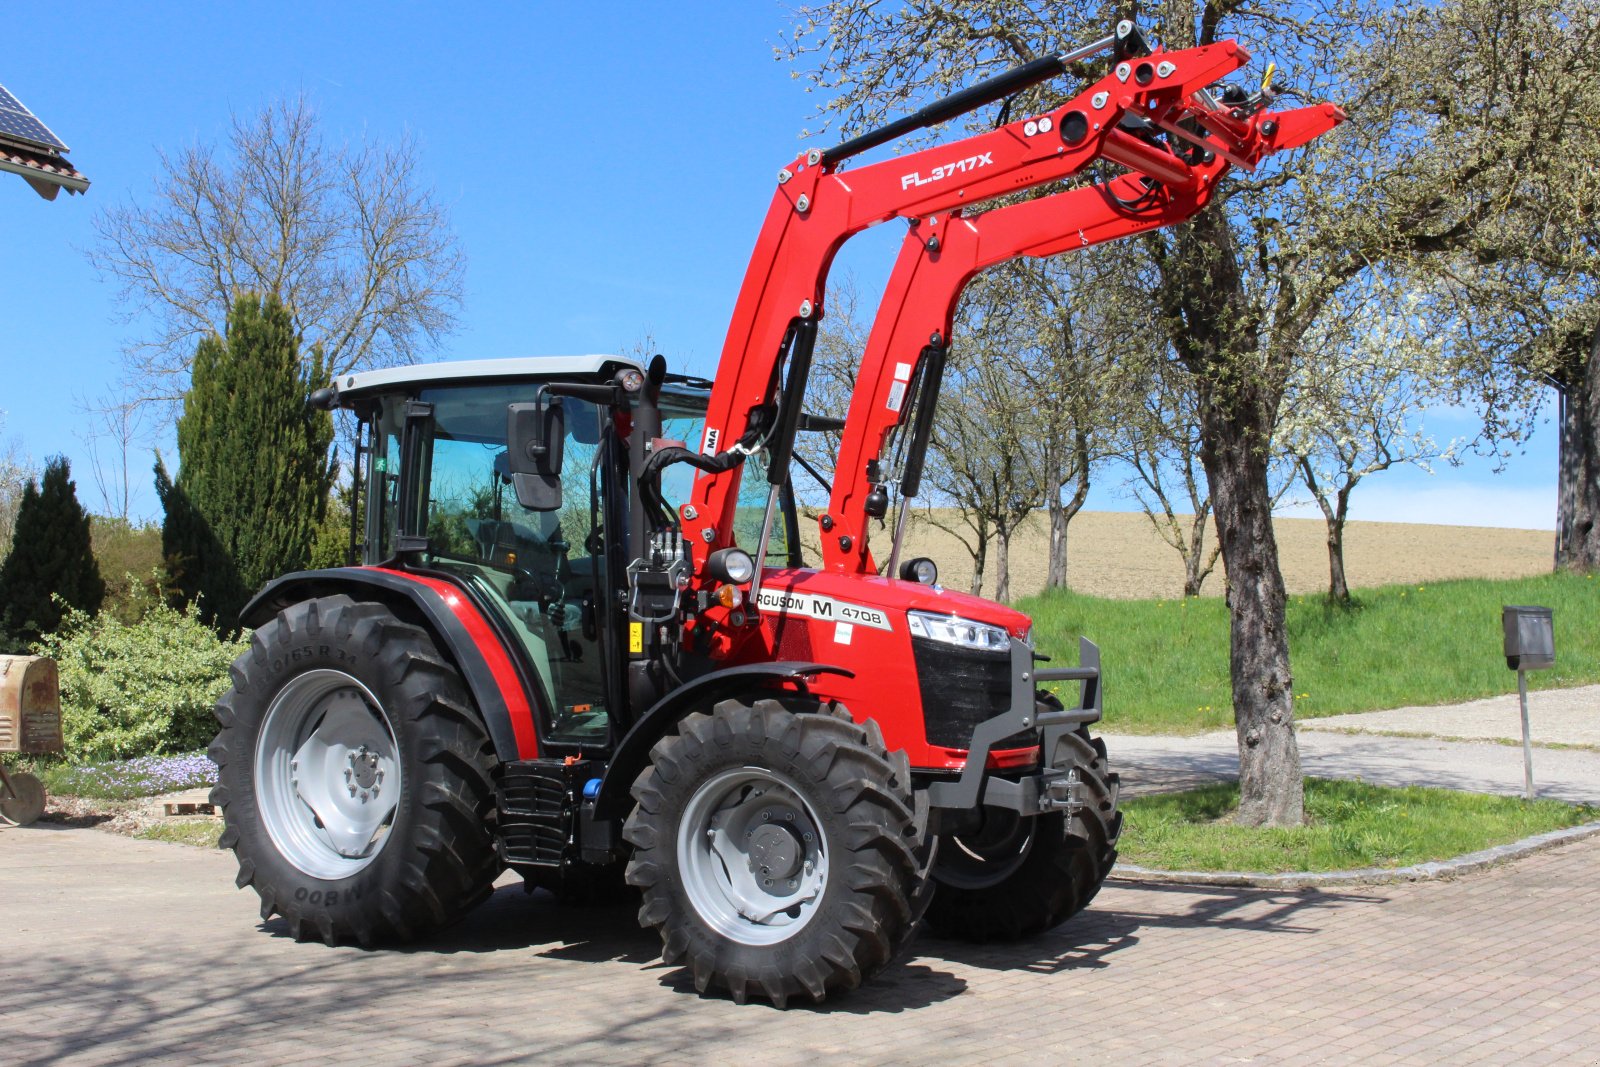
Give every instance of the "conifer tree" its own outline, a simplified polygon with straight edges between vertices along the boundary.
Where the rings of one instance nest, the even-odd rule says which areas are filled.
[[[198,599],[202,617],[222,633],[236,629],[239,612],[250,595],[274,577],[307,566],[336,471],[329,452],[333,433],[331,415],[308,406],[308,395],[329,380],[321,350],[316,348],[303,361],[289,313],[277,298],[245,294],[235,300],[224,337],[209,336],[197,346],[190,382],[177,428],[180,468],[175,481],[157,461],[157,488],[166,513],[162,545],[182,599]]]
[[[94,614],[103,599],[105,587],[92,551],[90,517],[77,498],[68,459],[57,456],[48,462],[41,483],[28,481],[17,514],[11,551],[0,565],[0,649],[20,653],[58,627],[67,606]]]

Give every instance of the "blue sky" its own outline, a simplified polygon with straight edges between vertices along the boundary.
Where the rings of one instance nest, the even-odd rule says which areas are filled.
[[[121,321],[115,285],[97,278],[82,252],[92,243],[91,217],[103,205],[147,196],[157,173],[157,149],[222,138],[232,111],[251,112],[270,99],[307,92],[331,139],[418,135],[425,174],[448,206],[468,264],[461,328],[440,347],[440,359],[622,350],[649,333],[681,369],[709,375],[778,168],[792,158],[816,103],[772,51],[789,18],[786,6],[755,0],[722,4],[452,5],[365,3],[25,5],[9,11],[0,80],[73,147],[71,159],[94,183],[87,195],[44,202],[16,178],[0,174],[0,299],[6,334],[0,353],[0,432],[34,457],[67,454],[87,505],[100,508],[83,433],[82,402],[108,394],[119,375],[121,347],[138,329]],[[1487,461],[1377,476],[1355,494],[1354,518],[1551,528],[1554,508],[1554,434],[1546,425],[1498,476]],[[891,226],[853,240],[836,269],[852,270],[866,294],[885,277],[898,242]],[[157,516],[147,454],[136,459],[134,513]],[[1109,471],[1089,504],[1100,509],[1132,508]],[[1458,413],[1445,410],[1429,426],[1442,439],[1473,432]]]

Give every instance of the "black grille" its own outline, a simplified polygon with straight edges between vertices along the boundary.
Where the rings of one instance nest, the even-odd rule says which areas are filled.
[[[973,731],[978,724],[1008,710],[1011,702],[1011,657],[1007,652],[978,652],[913,636],[912,644],[925,723],[925,737],[930,744],[964,750],[970,748]],[[1026,747],[1036,742],[1032,731],[1024,731],[994,745],[994,749]]]

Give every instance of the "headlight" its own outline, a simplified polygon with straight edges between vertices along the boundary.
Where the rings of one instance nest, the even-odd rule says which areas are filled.
[[[1011,644],[1010,636],[1004,628],[953,616],[916,611],[907,611],[908,627],[913,635],[971,650],[995,652],[1008,652]]]
[[[754,561],[745,551],[736,547],[729,547],[713,553],[707,558],[706,569],[715,579],[740,585],[750,582],[754,576]]]
[[[937,585],[938,573],[937,566],[931,559],[924,557],[918,557],[902,564],[899,577],[903,580],[915,581],[928,586]]]

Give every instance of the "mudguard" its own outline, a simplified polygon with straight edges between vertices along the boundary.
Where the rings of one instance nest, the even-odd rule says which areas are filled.
[[[709,707],[721,700],[765,683],[788,681],[804,685],[805,675],[832,674],[853,678],[854,672],[841,667],[816,663],[779,661],[744,665],[708,673],[692,680],[662,697],[639,719],[617,745],[595,798],[594,819],[623,818],[632,804],[629,789],[648,762],[650,750],[675,722],[691,711]]]
[[[528,694],[509,656],[478,609],[464,595],[446,596],[452,591],[438,575],[414,575],[373,567],[347,567],[290,573],[269,583],[241,610],[240,623],[253,628],[263,624],[288,605],[312,598],[342,594],[409,608],[422,619],[440,643],[442,651],[461,672],[501,762],[538,757],[537,732]]]

